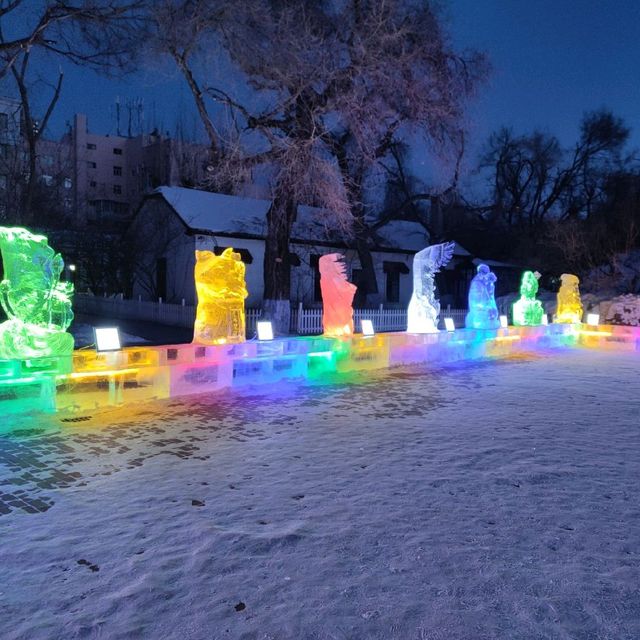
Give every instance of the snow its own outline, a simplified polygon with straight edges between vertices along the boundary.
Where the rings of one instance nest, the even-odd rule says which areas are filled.
[[[0,635],[4,640],[65,638],[154,639],[343,639],[426,640],[640,638],[640,521],[637,494],[640,473],[638,407],[638,354],[569,350],[531,357],[454,366],[428,371],[406,367],[329,381],[317,386],[286,385],[265,390],[143,405],[96,416],[82,423],[61,423],[55,416],[24,419],[0,440],[0,534],[1,541]]]
[[[618,296],[613,299],[600,304],[600,311],[603,318],[610,324],[620,324],[632,326],[640,326],[640,296],[631,294]]]
[[[261,238],[266,236],[266,215],[272,201],[228,195],[180,187],[160,187],[154,192],[163,196],[187,226],[194,230],[228,234],[242,233]],[[377,238],[381,247],[388,248],[397,248],[416,251],[428,245],[428,238],[425,228],[418,223],[407,221],[392,221],[377,230]],[[342,244],[344,240],[337,231],[332,232],[324,222],[328,214],[323,209],[300,205],[298,209],[298,215],[293,227],[292,236],[293,240],[306,241],[326,240]],[[468,255],[467,251],[458,245],[456,255]]]

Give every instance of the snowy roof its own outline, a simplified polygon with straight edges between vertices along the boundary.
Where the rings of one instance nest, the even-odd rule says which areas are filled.
[[[194,230],[230,235],[236,233],[240,233],[263,237],[266,233],[266,215],[272,201],[215,193],[180,187],[163,187],[156,189],[154,193],[161,195],[172,207],[187,226]],[[422,225],[408,221],[392,221],[377,230],[378,246],[385,248],[417,251],[428,245],[428,234]],[[298,216],[293,228],[292,238],[307,241],[335,241],[341,243],[340,238],[328,231],[322,221],[328,213],[322,209],[300,205],[298,209]],[[461,247],[455,251],[455,255],[470,255]]]
[[[383,247],[400,247],[417,251],[427,246],[429,242],[426,229],[420,224],[413,222],[401,220],[393,220],[378,229],[376,233],[379,245]]]
[[[471,261],[476,265],[485,264],[490,267],[500,268],[523,269],[521,265],[494,260],[484,259],[479,258],[475,258]]]

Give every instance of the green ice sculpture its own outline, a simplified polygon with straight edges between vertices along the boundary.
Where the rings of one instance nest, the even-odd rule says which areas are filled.
[[[513,304],[513,324],[517,326],[533,326],[541,324],[544,311],[542,304],[536,297],[538,290],[538,280],[540,274],[529,271],[523,273],[520,289],[520,299]]]
[[[73,336],[65,331],[73,321],[72,302],[73,285],[68,282],[61,282],[60,277],[64,264],[62,257],[51,248],[45,236],[33,234],[22,228],[0,227],[0,248],[5,276],[0,285],[0,303],[9,319],[0,325],[0,359],[24,359],[28,358],[71,355],[74,344]]]

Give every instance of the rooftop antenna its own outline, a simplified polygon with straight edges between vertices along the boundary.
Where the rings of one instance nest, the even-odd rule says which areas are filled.
[[[116,98],[116,110],[117,130],[117,136],[121,136],[120,129],[120,100],[118,95]]]

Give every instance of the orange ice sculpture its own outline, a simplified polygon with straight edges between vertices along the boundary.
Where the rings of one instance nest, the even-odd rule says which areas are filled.
[[[196,251],[195,276],[195,283],[198,301],[193,342],[209,345],[245,341],[245,314],[244,301],[248,294],[245,282],[245,266],[239,254],[234,252],[232,248],[227,248],[219,257],[210,251]]]
[[[353,309],[352,305],[357,287],[347,280],[345,265],[341,254],[334,253],[319,257],[320,284],[323,304],[323,331],[325,335],[338,337],[352,335],[354,331],[353,318]]]

